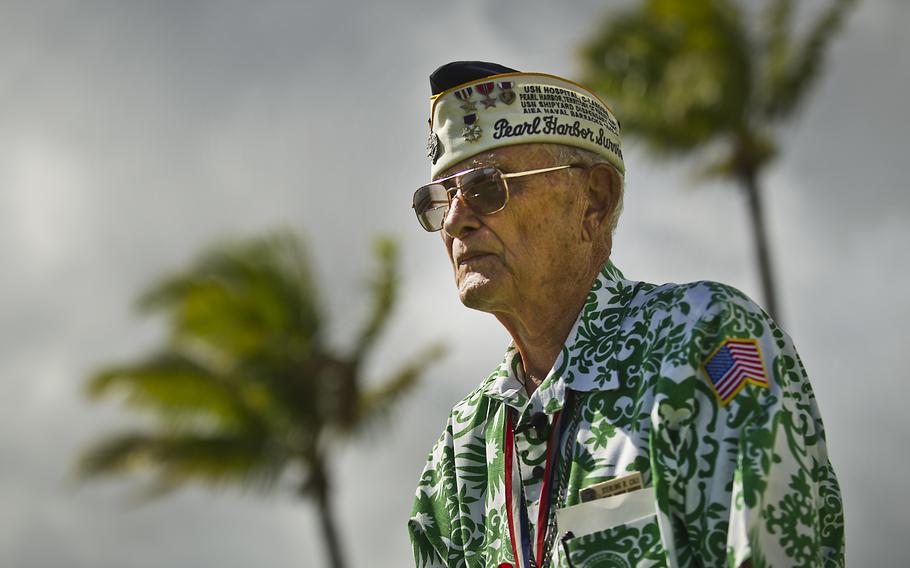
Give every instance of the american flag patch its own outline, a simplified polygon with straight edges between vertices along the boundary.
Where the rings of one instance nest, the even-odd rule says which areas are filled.
[[[710,381],[721,404],[726,405],[748,382],[760,387],[767,388],[769,383],[759,345],[756,339],[738,339],[728,338],[706,359],[702,366]]]

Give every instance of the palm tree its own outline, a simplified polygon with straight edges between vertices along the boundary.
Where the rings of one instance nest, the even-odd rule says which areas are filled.
[[[157,352],[139,361],[106,369],[89,378],[86,391],[93,397],[122,392],[127,403],[153,415],[155,427],[116,434],[93,445],[81,456],[79,472],[85,477],[153,470],[155,474],[146,494],[154,498],[192,481],[213,485],[237,484],[260,489],[272,489],[280,477],[293,476],[300,495],[315,501],[331,567],[346,566],[333,512],[329,466],[336,441],[376,428],[394,405],[413,388],[425,367],[442,354],[439,346],[428,347],[386,380],[371,386],[363,383],[364,362],[390,314],[397,291],[397,248],[391,240],[377,240],[379,267],[372,289],[372,308],[351,352],[338,355],[326,345],[324,318],[301,243],[292,233],[282,232],[268,237],[216,247],[203,254],[190,268],[156,283],[139,300],[141,311],[165,314],[169,331],[168,341]]]
[[[701,175],[733,179],[745,193],[750,215],[756,256],[766,308],[772,315],[779,316],[759,183],[761,174],[777,155],[776,129],[798,111],[820,74],[826,47],[838,31],[856,0],[830,0],[829,4],[806,25],[804,35],[793,32],[796,0],[768,0],[760,13],[754,5],[740,7],[732,0],[644,0],[630,10],[611,13],[600,31],[581,47],[584,81],[615,103],[625,133],[643,140],[648,148],[662,155],[699,154]]]

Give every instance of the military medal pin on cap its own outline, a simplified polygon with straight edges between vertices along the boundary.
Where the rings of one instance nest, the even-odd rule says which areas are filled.
[[[482,132],[482,128],[476,123],[477,115],[475,114],[464,115],[463,119],[465,125],[462,133],[465,140],[469,142],[475,142],[480,139]]]
[[[476,111],[476,103],[469,100],[473,94],[473,87],[467,87],[462,89],[455,91],[454,96],[463,102],[459,107],[466,113]]]
[[[440,141],[438,135],[432,130],[432,123],[429,126],[429,133],[427,143],[427,155],[431,160],[434,165],[440,156]]]
[[[480,101],[484,104],[484,108],[492,108],[496,106],[496,99],[490,96],[495,86],[495,83],[491,81],[485,83],[477,84],[476,88],[479,93],[485,97]]]
[[[511,105],[515,101],[516,97],[515,92],[512,90],[513,86],[513,81],[502,81],[498,83],[499,90],[500,88],[499,100],[507,105]]]

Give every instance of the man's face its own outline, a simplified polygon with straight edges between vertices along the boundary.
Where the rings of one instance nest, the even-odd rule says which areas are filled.
[[[573,168],[508,180],[510,198],[504,210],[490,215],[477,215],[459,198],[452,201],[441,235],[454,269],[455,278],[461,300],[466,306],[493,313],[511,313],[558,296],[559,290],[583,279],[588,268],[581,237],[585,198],[584,193],[586,170]],[[447,175],[480,165],[496,165],[506,174],[558,165],[541,144],[505,147],[457,164],[443,174]]]

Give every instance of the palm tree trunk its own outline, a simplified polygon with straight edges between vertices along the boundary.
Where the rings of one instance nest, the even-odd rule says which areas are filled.
[[[321,528],[329,562],[330,568],[345,568],[346,564],[343,555],[339,534],[335,520],[329,485],[324,466],[320,464],[319,471],[314,471],[316,500]]]
[[[764,211],[757,179],[757,172],[752,169],[746,169],[740,173],[740,179],[747,196],[748,208],[752,226],[754,248],[759,270],[762,292],[766,310],[780,325],[781,317],[777,301],[777,296],[764,215]]]

